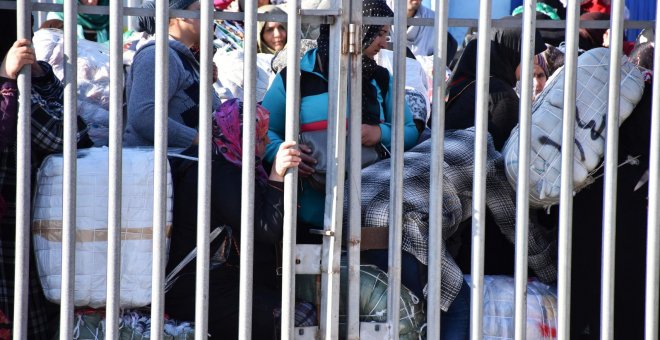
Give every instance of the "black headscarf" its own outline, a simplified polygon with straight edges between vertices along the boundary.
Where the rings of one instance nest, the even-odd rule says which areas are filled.
[[[499,79],[514,88],[517,80],[515,73],[516,69],[520,63],[520,55],[522,48],[522,29],[518,27],[516,28],[494,28],[491,35],[490,66],[490,76]],[[457,65],[448,88],[449,100],[460,93],[467,86],[476,79],[477,67],[477,51],[478,39],[474,39],[466,46]],[[535,39],[534,54],[541,53],[546,48],[542,38],[537,30],[535,33]]]
[[[384,68],[378,65],[375,61],[363,55],[362,60],[362,123],[374,125],[380,123],[380,106],[383,105],[377,101],[377,89],[371,84],[374,79],[380,88],[382,97],[384,97],[389,89],[389,72]],[[329,25],[321,25],[320,31],[320,35],[317,41],[317,55],[322,66],[321,69],[322,73],[327,76],[327,67],[329,60]],[[366,17],[392,17],[395,15],[384,0],[365,0],[363,3],[363,9],[362,14]],[[381,30],[383,26],[377,25],[362,25],[362,51],[370,46]]]

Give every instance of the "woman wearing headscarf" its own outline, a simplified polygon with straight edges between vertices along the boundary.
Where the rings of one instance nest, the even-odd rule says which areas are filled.
[[[109,16],[96,14],[79,13],[77,17],[78,29],[78,34],[79,38],[105,43],[109,40],[109,34],[108,30],[109,26]],[[97,6],[109,6],[109,0],[79,0],[80,5]],[[48,15],[48,19],[54,19],[62,21],[64,20],[64,16],[62,12],[52,12],[52,15]],[[63,4],[64,0],[57,0],[56,3]]]
[[[187,18],[169,18],[168,32],[155,32],[155,19],[151,17],[139,17],[139,29],[149,34],[169,34],[168,94],[168,146],[185,148],[198,143],[199,95],[200,77],[199,63],[191,50],[199,47],[201,27],[199,19]],[[149,41],[135,53],[130,71],[126,80],[127,118],[124,139],[124,146],[146,146],[153,145],[154,139],[155,73],[156,53],[155,41]],[[169,0],[169,9],[177,9],[200,10],[199,0]],[[212,108],[215,110],[220,104],[220,98],[213,92]],[[145,2],[143,6],[154,6],[153,2]]]
[[[258,21],[257,26],[258,37],[257,44],[257,52],[259,53],[274,54],[283,49],[287,41],[287,24],[284,22],[270,22]],[[258,13],[269,14],[287,14],[283,10],[276,6],[272,5],[267,5],[258,8]]]
[[[221,242],[225,238],[218,238],[211,243],[211,256],[209,286],[209,333],[213,339],[238,339],[239,258],[240,244],[230,240],[239,240],[241,235],[242,157],[242,120],[243,104],[237,99],[231,99],[220,106],[213,116],[212,128],[211,203],[210,225],[213,231],[216,227],[227,226],[232,230],[227,235],[228,243]],[[296,144],[292,141],[280,143],[270,174],[266,172],[261,162],[268,139],[269,112],[258,104],[256,115],[256,180],[254,196],[254,282],[253,335],[254,339],[271,339],[274,331],[273,311],[279,304],[279,290],[276,286],[275,246],[282,239],[283,209],[283,177],[287,169],[296,167],[300,161],[300,152],[292,147]],[[186,255],[196,247],[197,211],[198,161],[173,157],[170,161],[174,186],[173,225],[168,267],[168,272],[178,265]],[[166,297],[166,311],[171,317],[181,320],[195,320],[195,260],[182,269]],[[184,155],[197,157],[197,145],[184,150]]]
[[[495,28],[491,35],[488,119],[488,132],[492,135],[496,149],[501,150],[511,131],[518,121],[519,99],[514,89],[517,81],[516,72],[521,60],[522,38],[521,28]],[[475,116],[476,83],[477,71],[477,49],[478,39],[474,39],[468,43],[455,69],[447,89],[445,129],[464,129],[474,126]],[[536,30],[534,54],[541,53],[545,48],[544,42]],[[431,126],[431,120],[427,125]]]
[[[362,62],[362,144],[366,146],[375,146],[380,144],[389,149],[391,142],[391,125],[393,114],[392,78],[386,69],[376,64],[374,57],[379,50],[386,47],[389,26],[363,25],[362,48],[363,53]],[[328,110],[328,70],[330,54],[329,47],[329,27],[323,24],[318,42],[318,47],[307,52],[301,60],[301,71],[300,128],[302,132],[324,130],[327,126]],[[286,67],[278,74],[264,98],[263,104],[271,113],[269,132],[271,143],[267,148],[265,160],[272,161],[283,139],[284,133],[286,102]],[[299,193],[299,221],[308,227],[322,228],[323,224],[325,192],[314,189],[305,178],[311,175],[316,161],[307,154],[303,154],[299,173],[302,179],[301,189]],[[363,4],[363,15],[371,17],[392,17],[393,13],[383,0],[366,0]],[[419,136],[410,111],[406,104],[405,109],[405,149],[413,146]],[[302,143],[300,147],[303,152],[312,151]]]

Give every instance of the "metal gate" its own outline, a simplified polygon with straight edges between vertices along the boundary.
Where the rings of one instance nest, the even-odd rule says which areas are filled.
[[[202,27],[212,27],[213,19],[245,19],[245,81],[244,142],[243,193],[253,193],[255,184],[256,40],[258,20],[288,21],[288,29],[286,139],[297,139],[299,132],[300,23],[330,23],[329,107],[328,134],[332,138],[329,144],[323,240],[318,257],[311,261],[314,271],[322,276],[322,299],[319,328],[294,329],[295,274],[300,266],[296,248],[297,170],[286,173],[285,180],[282,298],[282,338],[363,339],[398,338],[402,234],[403,132],[406,26],[411,25],[434,25],[436,33],[434,66],[433,103],[444,102],[447,26],[478,26],[479,35],[488,36],[493,25],[512,26],[516,23],[490,20],[492,0],[480,1],[479,20],[448,19],[448,1],[435,0],[436,19],[406,19],[406,1],[396,1],[393,18],[363,18],[360,0],[333,0],[330,10],[302,10],[300,0],[288,0],[286,16],[257,14],[256,1],[246,1],[244,13],[214,12],[212,0],[202,0],[201,11],[168,10],[168,0],[156,0],[156,10],[126,7],[119,1],[112,1],[109,7],[79,6],[77,1],[65,1],[64,6],[20,0],[0,2],[0,8],[17,9],[18,38],[31,38],[30,15],[33,11],[65,11],[65,161],[60,339],[72,339],[76,209],[76,117],[77,86],[76,13],[109,14],[111,18],[142,15],[155,15],[157,31],[166,31],[169,16],[201,19]],[[359,322],[360,204],[349,205],[349,236],[342,237],[342,224],[345,181],[350,181],[349,198],[360,197],[360,164],[354,161],[346,172],[345,154],[360,159],[360,114],[349,115],[348,131],[343,128],[348,112],[361,112],[361,95],[349,89],[362,87],[360,33],[363,24],[393,24],[394,58],[394,115],[392,138],[392,176],[390,184],[389,272],[388,321],[377,330]],[[519,182],[517,189],[515,339],[526,338],[527,249],[532,73],[534,27],[566,27],[565,110],[562,145],[572,145],[574,137],[579,0],[568,1],[566,22],[535,22],[536,0],[524,0],[523,35]],[[614,254],[616,201],[620,60],[624,27],[639,28],[652,25],[644,22],[623,22],[623,0],[612,1],[610,79],[606,153],[605,160],[605,204],[603,244],[602,338],[613,339]],[[110,183],[108,219],[107,325],[118,325],[119,312],[122,113],[123,97],[122,38],[123,20],[110,20],[111,81],[110,126]],[[472,225],[471,339],[480,339],[483,332],[483,311],[487,120],[489,77],[489,39],[479,39],[478,52],[476,132]],[[167,35],[157,36],[155,165],[153,239],[152,338],[161,339],[164,304],[165,241],[168,50]],[[28,270],[30,247],[30,96],[21,95],[18,122],[18,174],[17,193],[15,305],[13,339],[26,339]],[[660,81],[656,76],[653,86],[653,108],[648,227],[646,339],[658,339],[660,214]],[[196,284],[196,339],[207,338],[210,207],[210,143],[202,143],[199,148],[198,227],[198,254]],[[570,176],[562,176],[559,232],[559,339],[569,339],[573,183]],[[440,339],[441,228],[429,228],[429,279],[427,302],[427,339]],[[241,230],[240,339],[251,339],[252,273],[253,233],[249,227]],[[434,119],[429,224],[442,224],[442,195],[444,119]],[[211,112],[212,29],[204,29],[201,38],[200,112]],[[340,254],[343,247],[348,254],[347,334],[338,334]],[[254,224],[254,194],[243,194],[241,216],[243,226]],[[211,121],[208,114],[200,114],[199,140],[211,140]],[[562,148],[562,174],[573,173],[573,148]],[[24,68],[18,78],[20,93],[31,93],[30,68]],[[444,105],[433,105],[432,116],[444,118]],[[118,339],[117,327],[107,327],[107,338]],[[660,56],[655,55],[655,65],[660,64]],[[351,148],[346,150],[347,132]]]

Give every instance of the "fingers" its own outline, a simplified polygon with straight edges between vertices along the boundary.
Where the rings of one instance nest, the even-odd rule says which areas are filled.
[[[311,153],[312,151],[312,149],[306,145],[304,144],[300,144],[299,146],[300,150],[304,152],[305,153]]]
[[[290,148],[296,145],[298,143],[295,141],[285,141],[280,144],[280,148],[279,149],[281,150]]]
[[[20,39],[16,41],[15,41],[13,45],[14,48],[24,47],[25,46],[29,47],[31,44],[30,40],[26,39]]]

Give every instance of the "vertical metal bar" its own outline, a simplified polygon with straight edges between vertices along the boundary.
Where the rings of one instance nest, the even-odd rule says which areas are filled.
[[[492,4],[490,0],[481,0],[480,5],[478,30],[479,34],[478,45],[477,74],[476,86],[477,90],[475,120],[476,135],[475,140],[475,159],[473,191],[472,222],[472,255],[471,270],[472,276],[470,333],[472,339],[481,339],[483,335],[483,312],[484,252],[486,225],[486,209],[485,204],[486,184],[487,128],[490,63],[490,46],[491,10]]]
[[[110,17],[116,20],[110,20],[109,36],[110,40],[110,66],[111,70],[110,85],[110,114],[109,121],[110,125],[109,146],[108,210],[108,246],[107,269],[107,285],[106,289],[107,295],[106,318],[107,329],[106,334],[107,339],[115,340],[119,338],[120,281],[121,259],[121,227],[122,183],[122,143],[123,121],[123,60],[122,21],[117,18],[123,18],[123,1],[114,1],[109,3],[110,9]]]
[[[614,340],[614,305],[616,224],[618,161],[620,87],[621,75],[620,71],[623,40],[623,11],[624,7],[623,0],[613,0],[612,5],[612,15],[610,35],[609,92],[607,121],[604,190],[602,267],[601,286],[601,340]]]
[[[391,150],[392,160],[391,164],[392,174],[390,185],[389,248],[388,267],[388,321],[391,339],[398,339],[399,335],[400,300],[402,244],[402,213],[403,199],[402,195],[404,138],[405,86],[405,76],[407,37],[406,33],[407,27],[407,13],[405,1],[397,1],[394,10],[394,33],[392,37],[394,41],[393,62],[394,75],[393,90],[393,102]]]
[[[31,67],[23,67],[18,75],[17,82],[19,92],[18,103],[17,132],[17,145],[16,164],[17,168],[16,185],[16,232],[14,293],[13,334],[13,340],[27,339],[28,299],[29,264],[30,244],[30,229],[31,143]],[[17,0],[17,39],[31,39],[31,0]]]
[[[432,140],[430,193],[429,234],[428,267],[429,268],[427,304],[427,331],[428,339],[440,339],[441,329],[441,271],[443,251],[442,224],[443,190],[445,109],[444,96],[446,86],[445,75],[447,60],[448,0],[435,0],[436,15],[434,24],[435,30],[434,62],[433,91],[432,104]]]
[[[288,169],[284,181],[284,212],[283,259],[282,296],[281,339],[293,339],[295,295],[295,265],[294,261],[296,241],[297,209],[297,195],[298,169]],[[300,18],[301,0],[288,1],[287,50],[287,76],[286,107],[285,140],[298,140],[299,130],[300,83]]]
[[[526,0],[524,4],[522,50],[521,60],[522,72],[522,84],[519,124],[520,128],[517,197],[515,256],[515,339],[522,340],[526,339],[527,317],[528,244],[529,212],[529,170],[531,143],[531,114],[533,91],[533,73],[534,67],[533,58],[535,42],[536,16],[536,0]]]
[[[253,1],[246,1],[245,6],[245,36],[244,73],[245,89],[244,96],[243,145],[242,189],[241,214],[241,248],[243,253],[240,259],[240,269],[239,338],[243,340],[251,339],[252,322],[253,278],[254,230],[254,201],[255,179],[256,107],[256,83],[257,25],[257,4]]]
[[[130,16],[129,18],[128,16],[128,24],[127,26],[129,30],[136,30],[138,26],[138,17],[134,16]],[[124,0],[127,1],[129,7],[139,7],[142,1],[138,0]]]
[[[347,99],[345,95],[347,87],[348,71],[348,55],[341,48],[344,42],[344,23],[348,22],[349,13],[345,10],[330,27],[330,49],[334,54],[329,58],[328,113],[328,164],[330,164],[326,184],[326,192],[324,224],[324,229],[332,232],[333,236],[324,238],[321,269],[322,277],[322,303],[320,331],[324,338],[338,338],[339,308],[340,269],[341,247],[343,230],[342,226],[345,174],[346,148]],[[348,8],[350,0],[334,0],[332,8]]]
[[[63,173],[63,219],[62,242],[62,271],[60,321],[60,340],[72,339],[73,327],[73,318],[74,306],[73,299],[75,279],[76,207],[76,153],[77,149],[76,140],[77,118],[77,13],[78,2],[74,1],[66,1],[64,5],[64,58],[65,62],[64,69],[64,136],[63,154],[64,158]]]
[[[200,9],[201,13],[200,24],[201,29],[200,44],[200,71],[199,140],[198,154],[199,158],[198,171],[197,214],[197,249],[195,299],[195,340],[203,340],[208,338],[209,280],[210,245],[210,227],[211,177],[211,140],[212,84],[212,51],[213,29],[213,4],[211,0],[202,0]]]
[[[155,117],[154,146],[154,189],[153,212],[153,239],[152,274],[151,333],[154,340],[162,340],[163,330],[164,296],[165,248],[165,241],[167,186],[167,128],[168,106],[168,90],[169,36],[164,32],[168,32],[169,12],[169,2],[165,0],[157,0],[155,8],[156,33],[155,56],[156,66],[154,107]]]
[[[645,340],[658,340],[658,328],[660,293],[660,246],[660,77],[656,76],[653,80],[652,109],[650,157],[649,167],[648,224],[646,268],[645,331]],[[660,53],[654,53],[654,74],[660,74]],[[655,32],[660,31],[660,19],[655,24]],[[656,6],[656,18],[660,18],[660,6]]]
[[[360,286],[360,260],[361,224],[361,162],[354,161],[349,163],[349,197],[350,201],[349,210],[349,241],[347,245],[348,253],[348,276],[347,317],[347,340],[359,340],[360,330],[359,312]],[[357,47],[350,57],[350,80],[349,84],[350,110],[349,117],[350,159],[355,160],[361,159],[361,131],[362,115],[357,113],[362,113],[362,91],[353,89],[362,89],[362,79],[361,75],[362,63],[362,49]],[[351,1],[350,14],[351,25],[349,29],[355,31],[354,36],[361,37],[362,21],[362,1]]]
[[[560,269],[558,275],[558,340],[566,340],[570,339],[570,302],[572,230],[573,188],[574,135],[577,69],[577,58],[579,19],[579,0],[569,0],[567,10],[566,47],[564,77],[564,114],[562,128],[562,145],[567,146],[562,149],[561,172],[560,212],[559,235],[559,258],[558,265]]]
[[[320,332],[325,339],[338,339],[340,272],[340,264],[341,252],[345,170],[346,118],[347,98],[345,94],[347,86],[348,56],[341,48],[344,37],[342,36],[344,25],[348,20],[349,12],[345,10],[330,27],[329,51],[333,54],[329,56],[328,75],[328,139],[327,143],[328,157],[328,171],[326,177],[326,195],[324,213],[324,230],[331,231],[332,236],[325,236],[323,240],[321,268],[322,290]],[[331,8],[348,8],[349,0],[334,0]]]

